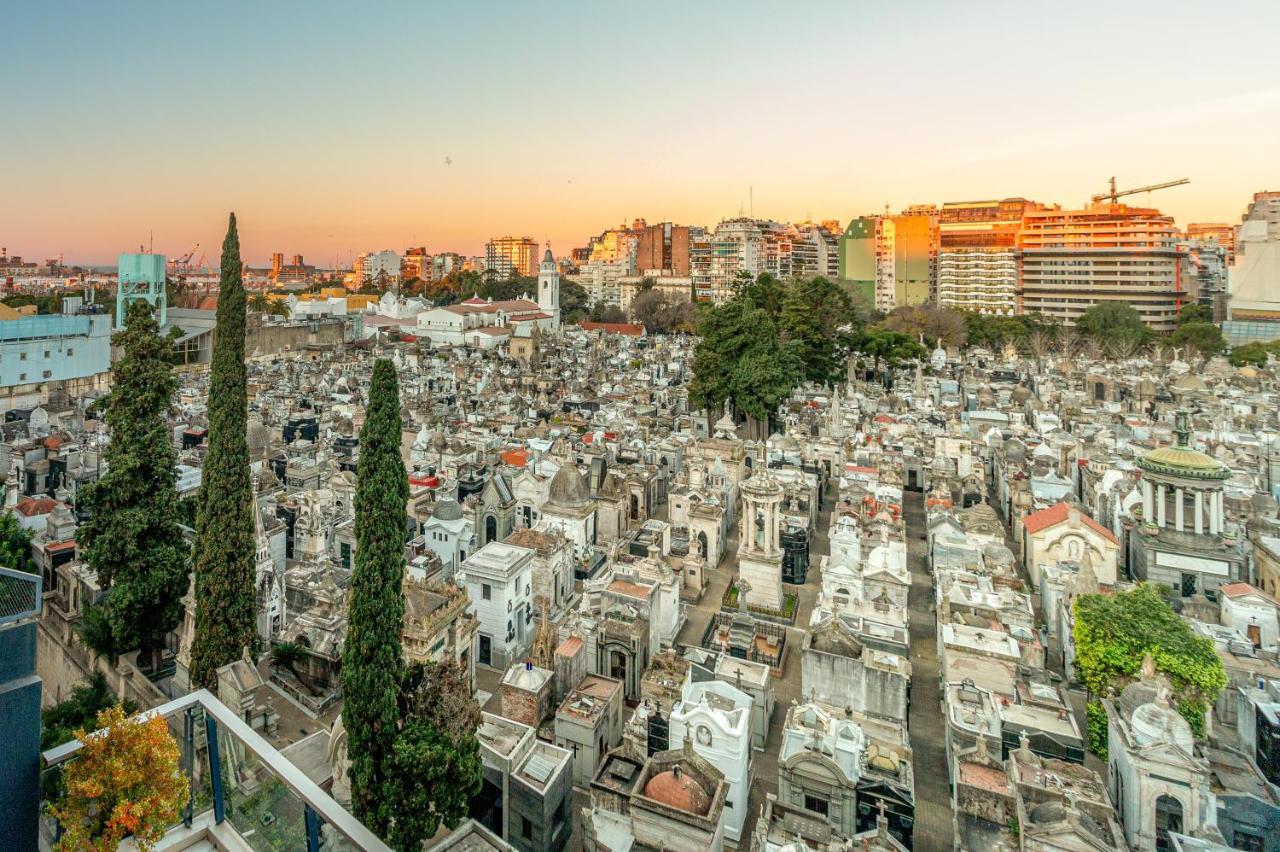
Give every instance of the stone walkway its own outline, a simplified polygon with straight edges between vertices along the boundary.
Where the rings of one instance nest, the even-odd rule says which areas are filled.
[[[925,514],[923,493],[906,491],[904,495],[904,518],[912,583],[909,595],[912,676],[910,702],[910,737],[913,754],[915,793],[915,817],[913,849],[919,852],[953,849],[954,832],[939,682],[940,666],[936,643],[936,628],[932,577],[926,568]]]

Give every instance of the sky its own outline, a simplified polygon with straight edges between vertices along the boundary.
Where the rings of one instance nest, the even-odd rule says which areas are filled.
[[[563,255],[603,229],[637,218],[710,226],[741,211],[779,220],[840,219],[914,204],[1014,196],[1078,207],[1115,175],[1121,188],[1188,177],[1191,184],[1150,194],[1150,202],[1183,223],[1238,220],[1253,192],[1280,188],[1280,3],[1088,2],[747,2],[543,3],[224,2],[16,3],[7,7],[0,57],[0,246],[31,260],[63,255],[68,263],[107,263],[144,243],[173,257],[194,246],[215,266],[228,211],[236,211],[245,260],[263,265],[275,250],[327,266],[365,251],[425,244],[429,251],[478,253],[491,235],[528,235]]]

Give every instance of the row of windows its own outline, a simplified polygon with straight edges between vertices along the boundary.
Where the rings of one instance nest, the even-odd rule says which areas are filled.
[[[25,350],[19,353],[18,360],[23,361],[28,360],[28,354]],[[52,350],[43,350],[43,358],[48,359],[52,357]],[[74,348],[67,348],[64,354],[69,357],[74,355]]]

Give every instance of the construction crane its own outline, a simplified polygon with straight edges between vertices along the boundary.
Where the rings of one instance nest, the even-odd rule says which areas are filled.
[[[1125,196],[1188,184],[1191,180],[1187,178],[1151,185],[1117,191],[1116,186],[1116,179],[1113,175],[1109,180],[1109,192],[1091,196],[1094,204],[1106,200],[1116,204],[1118,198]]]
[[[191,260],[199,248],[199,242],[185,254],[177,258],[172,261],[173,271],[178,274],[189,272],[191,268]]]

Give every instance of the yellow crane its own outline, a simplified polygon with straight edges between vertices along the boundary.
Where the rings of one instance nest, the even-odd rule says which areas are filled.
[[[1120,197],[1188,184],[1190,179],[1186,178],[1140,187],[1117,191],[1116,186],[1116,179],[1113,175],[1109,180],[1109,191],[1104,193],[1091,196],[1094,204],[1105,200],[1115,203]]]

